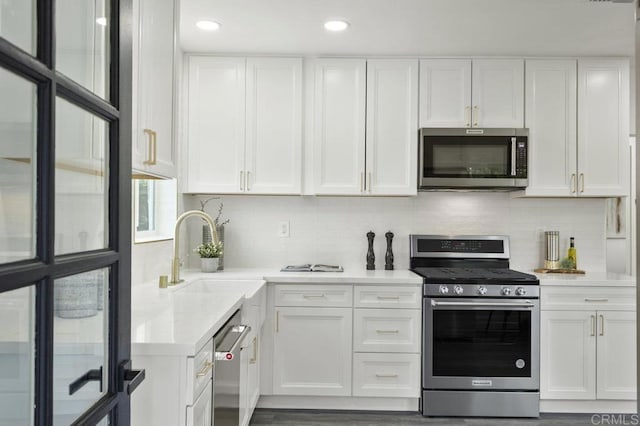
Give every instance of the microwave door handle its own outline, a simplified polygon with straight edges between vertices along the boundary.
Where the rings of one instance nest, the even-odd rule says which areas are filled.
[[[516,175],[516,137],[512,137],[511,140],[511,176],[515,177]]]

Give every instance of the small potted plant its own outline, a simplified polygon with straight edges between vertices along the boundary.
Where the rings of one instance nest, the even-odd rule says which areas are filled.
[[[222,247],[222,242],[216,243],[211,242],[207,243],[204,243],[198,246],[195,250],[199,255],[201,259],[201,270],[204,272],[214,272],[218,269],[219,263],[219,259],[223,252]]]

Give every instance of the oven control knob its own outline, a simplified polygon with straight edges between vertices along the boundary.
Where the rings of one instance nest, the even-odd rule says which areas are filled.
[[[481,295],[486,295],[487,293],[487,287],[485,286],[479,286],[477,290],[478,294]]]
[[[461,295],[463,292],[463,287],[456,285],[454,288],[454,293],[457,295]]]
[[[443,285],[442,284],[439,288],[439,292],[442,294],[448,294],[449,290],[447,286]]]
[[[502,293],[502,295],[507,296],[511,295],[511,288],[507,287],[503,287],[501,291]]]
[[[521,287],[518,287],[515,292],[516,295],[519,296],[523,296],[527,293],[526,292],[525,288]]]

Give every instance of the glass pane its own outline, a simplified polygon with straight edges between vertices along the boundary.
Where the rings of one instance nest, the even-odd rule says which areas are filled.
[[[105,121],[81,109],[62,99],[58,98],[56,105],[56,234],[55,254],[62,254],[106,248],[108,240],[108,185],[107,166],[108,126]]]
[[[34,383],[34,352],[35,324],[34,320],[35,288],[31,286],[23,289],[0,293],[0,356],[0,426],[14,426],[33,425]]]
[[[529,377],[531,373],[531,312],[521,311],[497,310],[443,311],[434,312],[433,370],[434,376],[509,377]]]
[[[111,425],[110,414],[109,414],[100,421],[96,426],[109,426]]]
[[[32,258],[35,256],[35,242],[34,233],[36,217],[35,213],[36,123],[36,85],[1,68],[0,69],[0,139],[0,263],[4,263]]]
[[[54,425],[67,425],[71,423],[102,397],[107,392],[108,352],[108,289],[109,273],[107,269],[101,269],[55,280],[54,287]]]
[[[177,184],[175,179],[163,180],[141,179],[133,179],[133,186],[134,235],[134,242],[138,243],[170,239],[173,238],[173,230],[177,214]]]
[[[57,0],[56,5],[56,62],[57,69],[64,74],[102,98],[106,98],[108,93],[109,69],[109,9],[107,0]]]
[[[36,0],[0,0],[0,36],[6,39],[20,48],[34,55],[36,51],[35,34],[35,28],[36,18],[35,14],[36,8]]]

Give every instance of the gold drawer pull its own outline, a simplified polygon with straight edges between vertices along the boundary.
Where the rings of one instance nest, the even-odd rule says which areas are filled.
[[[608,298],[584,298],[585,302],[608,302]]]
[[[253,350],[253,354],[249,361],[250,364],[255,364],[257,361],[257,337],[258,336],[254,337],[252,342]]]
[[[375,376],[378,378],[397,378],[398,376],[398,374],[380,374],[376,373]]]
[[[203,369],[195,375],[197,376],[195,377],[203,377],[207,375],[211,370],[212,369],[214,364],[211,361],[207,360],[204,365]]]
[[[314,298],[325,298],[325,295],[323,294],[314,295],[312,294],[303,294],[303,298],[307,299]]]
[[[380,300],[398,300],[401,298],[398,296],[382,296],[378,295],[377,298]]]
[[[376,333],[381,334],[395,334],[399,333],[399,330],[382,330],[378,329],[377,328]]]

